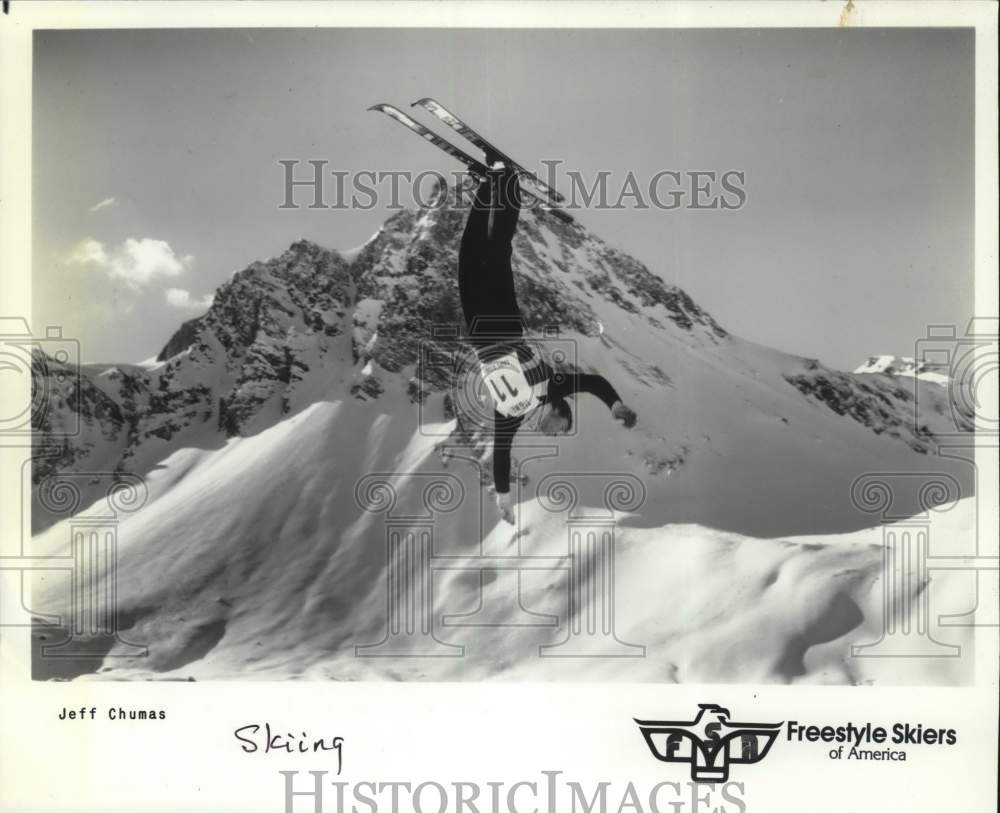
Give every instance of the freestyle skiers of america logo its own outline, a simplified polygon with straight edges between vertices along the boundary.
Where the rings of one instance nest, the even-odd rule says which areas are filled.
[[[699,712],[693,721],[635,720],[652,754],[660,761],[675,763],[691,763],[691,778],[696,782],[728,782],[730,763],[757,763],[765,757],[778,735],[783,723],[748,723],[731,721],[729,710],[715,704],[699,704]]]

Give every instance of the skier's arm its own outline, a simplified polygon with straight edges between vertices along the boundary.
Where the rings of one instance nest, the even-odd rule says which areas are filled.
[[[574,373],[558,373],[551,379],[549,387],[549,396],[550,400],[565,398],[566,396],[580,392],[591,394],[597,397],[611,410],[621,398],[610,382],[602,376],[594,374]]]
[[[636,423],[637,417],[635,412],[623,402],[614,387],[602,376],[594,374],[567,373],[560,373],[550,379],[549,392],[550,401],[564,398],[568,395],[579,392],[589,393],[599,398],[608,408],[615,419],[619,421],[627,428],[632,428]]]
[[[493,472],[496,491],[502,495],[510,491],[511,446],[515,435],[522,422],[523,417],[507,417],[495,412],[494,417],[493,462]]]

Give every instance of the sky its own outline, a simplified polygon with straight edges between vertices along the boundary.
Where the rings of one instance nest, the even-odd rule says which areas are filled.
[[[575,214],[584,225],[683,289],[734,335],[851,370],[873,354],[909,355],[929,324],[965,324],[973,312],[973,41],[971,29],[849,30],[184,29],[178,30],[37,31],[34,44],[33,111],[33,325],[61,325],[65,336],[79,339],[84,361],[137,361],[156,354],[181,322],[204,311],[218,285],[253,261],[277,255],[299,237],[342,250],[360,245],[392,214],[383,200],[374,209],[310,209],[280,208],[284,195],[284,160],[324,160],[336,171],[453,171],[459,164],[367,107],[385,101],[406,109],[417,97],[435,96],[526,166],[550,158],[592,180],[602,170],[616,192],[630,171],[643,185],[659,171],[742,171],[747,203],[737,210],[588,209]]]

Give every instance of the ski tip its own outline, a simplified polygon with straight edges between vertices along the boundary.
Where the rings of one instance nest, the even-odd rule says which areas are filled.
[[[541,210],[546,212],[552,215],[564,223],[569,224],[575,223],[575,220],[572,215],[567,212],[563,209],[556,207],[541,207]]]
[[[420,106],[424,106],[430,103],[435,103],[434,99],[430,97],[425,97],[414,101],[411,105],[411,107]]]
[[[378,103],[369,107],[366,112],[376,111],[381,112],[384,110],[387,105],[383,103]]]

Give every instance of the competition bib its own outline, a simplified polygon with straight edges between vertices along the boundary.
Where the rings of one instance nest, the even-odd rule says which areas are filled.
[[[515,417],[523,415],[534,407],[536,399],[533,389],[526,378],[521,364],[515,354],[511,353],[482,364],[482,376],[487,390],[492,400],[496,411],[506,417]]]

